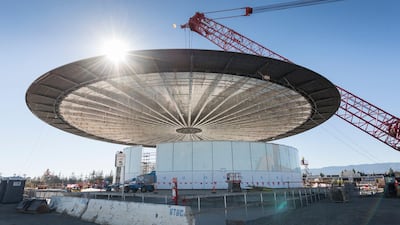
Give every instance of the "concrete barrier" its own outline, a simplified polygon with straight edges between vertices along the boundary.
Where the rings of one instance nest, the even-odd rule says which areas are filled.
[[[87,209],[82,216],[81,219],[103,225],[135,225],[150,224],[169,225],[173,224],[176,225],[190,225],[195,224],[195,221],[191,211],[190,207],[180,206],[175,206],[159,204],[142,203],[128,202],[107,200],[91,199],[89,202]]]
[[[51,209],[55,208],[57,213],[64,213],[71,216],[75,217],[80,218],[84,212],[85,212],[88,205],[89,200],[85,198],[70,197],[66,197],[54,196],[53,198],[52,196],[50,203],[50,207]]]
[[[149,224],[168,225],[172,224],[177,225],[195,225],[195,220],[190,207],[159,204],[142,203],[96,199],[91,199],[71,197],[64,197],[56,196],[51,198],[50,204],[50,208],[54,209],[55,207],[57,213],[64,213],[71,216],[79,218],[83,220],[103,225],[136,225]]]

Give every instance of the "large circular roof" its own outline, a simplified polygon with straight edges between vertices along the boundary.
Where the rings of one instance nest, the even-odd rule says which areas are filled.
[[[119,64],[113,63],[103,56],[86,59],[65,65],[50,71],[33,82],[26,93],[26,102],[31,111],[42,120],[51,125],[68,132],[82,136],[109,142],[131,145],[155,146],[160,143],[190,140],[222,140],[269,141],[293,135],[315,127],[329,118],[336,112],[340,102],[340,96],[334,85],[319,74],[297,65],[270,58],[239,53],[205,50],[181,49],[167,49],[163,50],[131,51],[125,61]]]

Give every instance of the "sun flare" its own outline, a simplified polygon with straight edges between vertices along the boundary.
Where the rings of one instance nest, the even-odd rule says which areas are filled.
[[[128,49],[128,45],[124,40],[114,38],[106,41],[104,41],[102,49],[103,54],[110,60],[115,63],[120,63],[118,62],[124,61],[127,54]]]

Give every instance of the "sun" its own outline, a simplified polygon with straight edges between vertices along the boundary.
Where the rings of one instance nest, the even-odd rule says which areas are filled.
[[[113,38],[103,42],[102,51],[103,54],[111,61],[115,63],[119,63],[124,61],[126,57],[128,50],[128,43],[120,39],[114,38]]]

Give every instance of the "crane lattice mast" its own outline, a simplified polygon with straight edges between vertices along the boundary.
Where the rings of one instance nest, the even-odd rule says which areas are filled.
[[[340,87],[336,86],[341,96],[341,102],[336,115],[356,127],[396,150],[400,151],[400,119]],[[197,12],[194,16],[190,18],[188,23],[181,25],[181,28],[188,28],[209,40],[224,50],[270,57],[291,63],[291,61],[275,52],[225,26],[217,22],[213,19],[207,18],[204,13]],[[247,16],[254,13],[254,9],[249,7],[244,7],[245,13],[241,16]],[[263,10],[281,9],[281,5],[276,5],[272,7],[259,7]],[[311,1],[301,1],[304,3],[321,2],[332,2],[330,1],[313,0]],[[304,5],[297,5],[300,1],[291,2],[293,7],[298,7]],[[287,8],[291,7],[290,3],[283,6]]]

